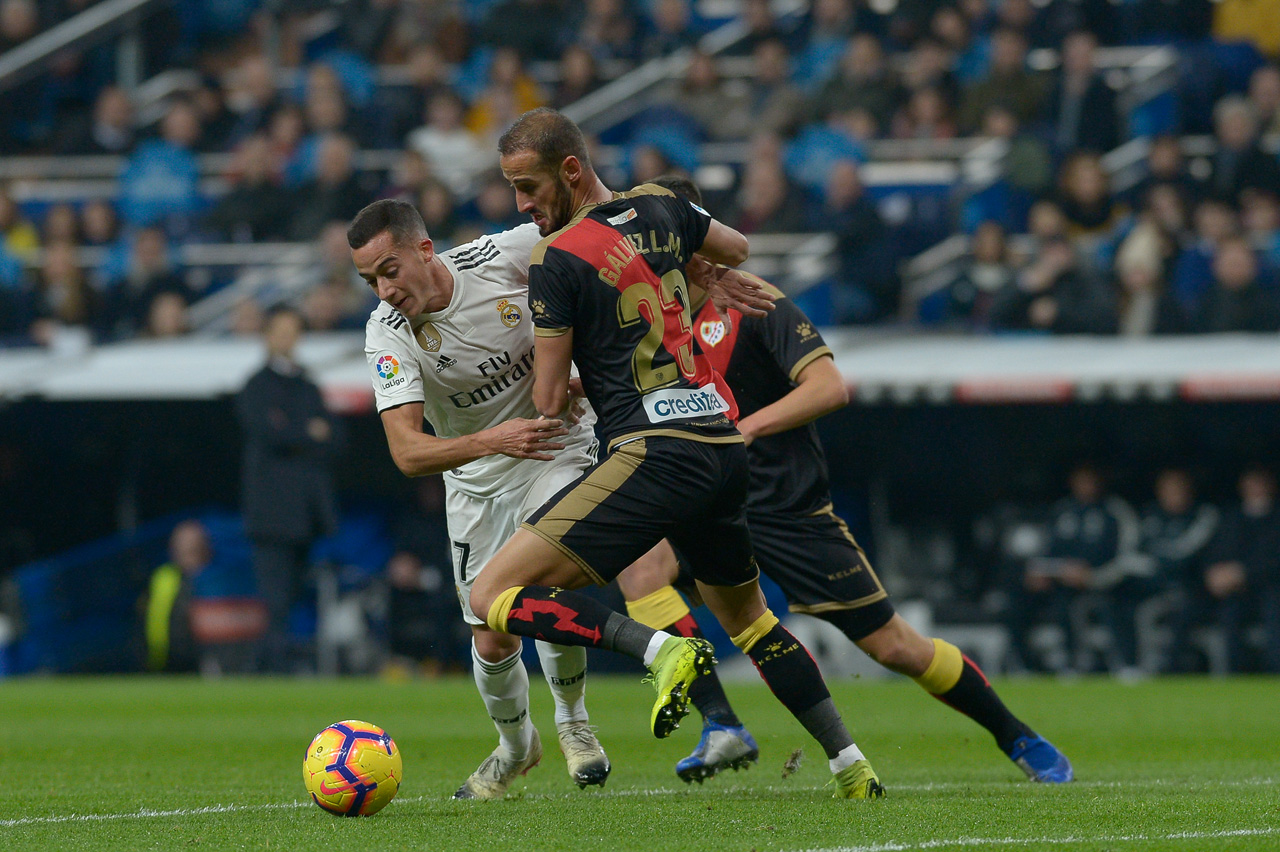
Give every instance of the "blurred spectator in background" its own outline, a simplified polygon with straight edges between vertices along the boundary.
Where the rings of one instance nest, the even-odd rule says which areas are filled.
[[[1207,566],[1192,588],[1192,596],[1177,625],[1175,647],[1184,649],[1192,626],[1206,622],[1216,625],[1224,635],[1229,671],[1239,672],[1251,670],[1247,633],[1250,624],[1260,620],[1266,633],[1263,669],[1280,674],[1280,510],[1277,506],[1275,476],[1268,468],[1252,467],[1242,473],[1238,482],[1240,501],[1237,507],[1224,514],[1221,525],[1206,551],[1204,561]],[[1176,660],[1175,670],[1186,670],[1187,659]]]
[[[904,107],[897,112],[892,122],[892,137],[899,139],[918,139],[935,140],[952,138],[957,134],[951,107],[940,89],[931,85],[912,90]]]
[[[243,59],[231,75],[229,82],[228,106],[235,116],[229,140],[233,144],[253,134],[264,133],[268,130],[273,115],[283,104],[276,84],[274,67],[264,54],[251,54]]]
[[[0,185],[0,240],[6,253],[15,258],[30,258],[40,246],[40,238],[38,230],[24,215],[9,193],[8,187]]]
[[[1273,284],[1280,269],[1280,197],[1270,193],[1252,191],[1244,193],[1242,200],[1241,221],[1245,237],[1259,253]]]
[[[555,109],[560,110],[590,94],[603,84],[595,57],[583,46],[575,44],[569,46],[561,53],[558,65],[558,77],[550,104]]]
[[[243,297],[238,299],[232,309],[228,330],[231,335],[239,337],[257,337],[261,335],[265,321],[265,316],[261,305],[251,297]]]
[[[857,10],[852,0],[813,0],[797,35],[797,46],[793,53],[795,80],[805,91],[813,91],[836,74],[850,37],[860,30]]]
[[[190,322],[188,314],[188,304],[185,298],[177,292],[168,291],[156,294],[148,307],[146,324],[142,336],[152,339],[165,339],[185,336],[190,330]]]
[[[41,24],[35,0],[3,0],[0,4],[0,53],[6,52],[28,40],[40,31]]]
[[[1029,70],[1026,64],[1027,41],[1022,33],[1006,28],[999,28],[992,34],[990,67],[986,75],[976,82],[964,86],[959,116],[959,122],[962,132],[972,132],[978,128],[983,115],[990,106],[999,105],[1008,108],[1023,126],[1032,123],[1042,115],[1046,90],[1043,79]]]
[[[38,277],[34,322],[30,331],[33,342],[45,346],[55,345],[60,337],[73,330],[78,339],[85,344],[89,342],[93,325],[102,319],[99,301],[96,293],[86,280],[83,270],[78,264],[76,247],[68,241],[47,245]]]
[[[495,50],[489,65],[487,85],[473,102],[466,115],[465,126],[481,141],[491,159],[490,143],[496,143],[497,136],[506,130],[523,113],[545,104],[546,98],[540,87],[525,70],[518,53],[512,48],[500,47]]]
[[[407,149],[401,152],[395,166],[390,175],[390,184],[381,192],[381,197],[402,200],[407,203],[416,204],[416,199],[425,185],[433,176],[431,165],[422,153],[413,149]]]
[[[1045,195],[1053,183],[1053,160],[1048,147],[1038,135],[1025,130],[1011,108],[996,103],[986,109],[982,116],[982,124],[979,135],[989,138],[1007,140],[1009,148],[1005,161],[1005,178],[1010,189],[1009,210],[1005,212],[1003,219],[1006,226],[1021,230],[1033,200]]]
[[[56,242],[65,242],[75,244],[80,243],[80,223],[75,209],[71,204],[60,203],[50,206],[47,210],[41,224],[40,235],[40,242],[45,245]]]
[[[775,15],[770,0],[741,0],[738,20],[745,29],[745,33],[741,39],[728,47],[724,53],[731,55],[746,55],[755,53],[760,44],[766,41],[778,41],[789,54],[789,47],[794,34],[794,23],[789,20],[785,23]]]
[[[465,668],[469,658],[469,632],[455,616],[456,605],[450,544],[445,519],[443,481],[436,475],[413,480],[414,498],[394,521],[392,530],[396,551],[387,564],[389,641],[394,667],[415,667],[429,674]]]
[[[147,593],[144,625],[147,650],[147,670],[155,672],[197,672],[201,653],[192,631],[192,586],[194,579],[211,563],[213,552],[208,530],[197,520],[186,520],[175,526],[169,540],[169,560],[155,569],[151,576]]]
[[[1059,171],[1056,199],[1068,222],[1069,233],[1073,238],[1088,237],[1105,238],[1111,234],[1129,213],[1127,206],[1113,199],[1110,187],[1110,178],[1098,154],[1087,151],[1079,151],[1067,157]]]
[[[1214,281],[1213,264],[1219,245],[1227,239],[1239,234],[1240,224],[1232,207],[1224,202],[1212,199],[1205,199],[1197,204],[1193,212],[1194,233],[1189,234],[1175,263],[1173,283],[1173,292],[1187,316],[1194,319],[1200,315],[1203,303],[1211,289]]]
[[[80,215],[83,241],[86,246],[105,246],[115,243],[119,236],[119,223],[115,209],[110,202],[96,198],[85,203]]]
[[[1184,333],[1189,330],[1186,319],[1168,287],[1166,238],[1155,224],[1144,222],[1133,228],[1121,243],[1114,260],[1117,300],[1118,330],[1121,335],[1135,337],[1162,334]]]
[[[1091,665],[1078,630],[1085,615],[1081,610],[1084,595],[1095,583],[1095,578],[1107,578],[1129,560],[1139,544],[1140,531],[1136,514],[1122,499],[1108,494],[1100,471],[1088,463],[1078,465],[1068,474],[1069,496],[1054,505],[1050,519],[1050,539],[1045,556],[1029,559],[1010,591],[1012,603],[1007,614],[1013,648],[1024,664],[1034,669],[1049,667],[1033,655],[1029,643],[1030,630],[1044,616],[1062,630],[1067,657],[1053,666],[1063,671],[1089,669]]]
[[[64,123],[59,129],[52,142],[54,153],[70,155],[85,155],[98,154],[121,155],[129,153],[135,144],[134,112],[132,103],[125,90],[113,85],[109,85],[102,88],[98,93],[91,113],[82,113]]]
[[[157,227],[142,228],[134,235],[123,274],[107,284],[106,294],[109,301],[108,327],[113,338],[128,338],[142,331],[145,326],[152,302],[161,293],[177,293],[187,303],[194,297],[184,279],[173,263],[169,244],[163,230]]]
[[[790,56],[784,43],[775,37],[758,41],[753,51],[753,74],[746,82],[749,88],[749,98],[753,123],[747,136],[759,131],[790,135],[795,132],[805,112],[805,99],[802,91],[791,82]]]
[[[440,251],[461,243],[455,236],[458,225],[455,202],[449,187],[442,181],[432,177],[424,185],[418,197],[417,206],[427,227],[428,233]]]
[[[1222,99],[1214,107],[1214,130],[1218,148],[1211,159],[1212,169],[1207,182],[1208,192],[1216,199],[1237,206],[1241,190],[1250,189],[1280,193],[1280,165],[1274,156],[1261,150],[1258,138],[1258,117],[1254,107],[1244,96],[1232,95]]]
[[[486,174],[482,180],[475,199],[457,212],[458,224],[453,235],[458,242],[466,242],[484,235],[496,233],[519,225],[528,220],[516,208],[510,186],[500,171],[495,170]]]
[[[375,116],[384,126],[384,131],[391,140],[403,141],[412,130],[426,123],[426,108],[432,96],[440,91],[450,89],[449,71],[438,48],[431,43],[418,43],[413,46],[406,59],[408,86],[381,87],[377,93]]]
[[[746,84],[737,80],[726,81],[721,78],[714,57],[701,51],[694,51],[681,83],[672,94],[672,104],[683,113],[694,120],[702,131],[714,139],[743,139],[751,134],[758,119],[754,112]]]
[[[669,55],[681,49],[694,47],[697,43],[699,34],[695,29],[689,0],[654,0],[650,5],[650,24],[642,30],[643,34],[640,51],[642,61]]]
[[[1267,135],[1280,133],[1280,65],[1270,64],[1257,68],[1251,76],[1248,91],[1248,98],[1254,108],[1258,121],[1260,134]]]
[[[1052,126],[1052,138],[1057,151],[1068,152],[1082,149],[1100,153],[1111,151],[1121,139],[1115,93],[1097,70],[1095,62],[1097,39],[1093,33],[1081,30],[1069,34],[1061,45],[1061,66],[1052,83],[1045,112]]]
[[[1175,610],[1172,622],[1176,628],[1181,620],[1178,613],[1201,585],[1206,549],[1217,532],[1221,516],[1216,507],[1197,500],[1191,475],[1183,468],[1170,468],[1160,471],[1155,481],[1155,501],[1144,511],[1141,522],[1142,537],[1138,552],[1150,563],[1147,569],[1149,580],[1134,589],[1141,592],[1144,587],[1153,595],[1167,591],[1175,594]],[[1131,610],[1127,606],[1112,608],[1112,633],[1122,660],[1132,666],[1136,659],[1136,639],[1133,632],[1136,606]],[[1171,650],[1175,657],[1186,644],[1185,630],[1179,635],[1176,630]],[[1175,660],[1163,660],[1160,669],[1168,669]]]
[[[207,76],[190,95],[202,128],[197,150],[208,152],[221,152],[226,150],[231,144],[237,118],[230,110],[227,103],[227,96],[219,80]]]
[[[431,95],[426,109],[427,123],[409,134],[406,145],[422,154],[430,165],[431,172],[449,186],[451,192],[458,194],[465,192],[471,178],[490,163],[491,153],[463,123],[466,107],[460,95],[450,90],[441,90]]]
[[[633,63],[639,55],[638,37],[640,30],[640,21],[624,0],[584,0],[581,20],[569,28],[576,36],[576,42],[587,49],[600,61],[614,59]]]
[[[290,308],[277,308],[268,316],[264,332],[268,358],[266,364],[252,376],[236,398],[236,410],[244,435],[242,506],[247,534],[251,542],[258,592],[267,605],[269,626],[261,648],[259,670],[280,673],[292,670],[294,653],[289,641],[290,611],[301,598],[309,563],[309,551],[316,538],[334,532],[337,520],[336,501],[329,465],[337,444],[334,423],[325,409],[320,390],[305,373],[293,354],[304,330],[301,314]]]
[[[735,202],[734,211],[729,220],[734,228],[747,235],[758,233],[793,233],[803,231],[805,224],[805,204],[800,190],[792,184],[780,162],[765,160],[751,160],[746,166]]]
[[[1139,526],[1139,544],[1131,551],[1122,543],[1121,552],[1109,565],[1092,573],[1092,587],[1103,592],[1102,616],[1111,633],[1112,640],[1110,669],[1124,678],[1156,673],[1139,669],[1136,616],[1139,608],[1160,595],[1172,592],[1182,585],[1190,572],[1200,567],[1199,559],[1217,529],[1218,513],[1213,507],[1197,503],[1191,476],[1182,468],[1160,471],[1155,483],[1155,502],[1144,511]]]
[[[1180,138],[1172,135],[1161,135],[1152,140],[1147,159],[1147,174],[1131,191],[1129,197],[1139,206],[1147,205],[1149,194],[1158,187],[1169,187],[1178,193],[1185,205],[1190,205],[1199,200],[1202,190],[1201,184],[1190,175],[1187,169],[1186,159]]]
[[[160,138],[140,143],[129,158],[120,177],[120,212],[125,221],[134,226],[162,225],[170,234],[177,235],[186,233],[189,218],[201,205],[198,164],[193,153],[201,134],[198,115],[190,102],[180,99],[172,102],[162,120]]]
[[[869,33],[858,33],[849,39],[847,46],[840,59],[837,73],[825,82],[810,101],[810,115],[813,120],[825,121],[833,114],[857,109],[864,110],[873,117],[878,128],[888,128],[890,120],[906,96],[889,68],[883,46],[877,37]]]
[[[949,328],[982,331],[989,327],[989,314],[995,294],[1014,283],[1015,271],[1010,259],[1004,229],[998,222],[986,221],[978,226],[970,242],[970,253],[957,275],[943,287],[922,299],[918,307],[918,317],[925,325],[941,325]]]
[[[994,330],[1040,331],[1058,334],[1103,334],[1113,332],[1116,326],[1113,300],[1103,285],[1082,267],[1070,243],[1062,238],[1051,238],[1040,247],[1038,255],[1008,284],[994,296],[989,316]]]
[[[314,176],[299,186],[292,198],[292,214],[287,225],[287,236],[294,241],[307,241],[319,235],[325,224],[335,220],[346,221],[353,217],[368,200],[369,195],[360,184],[354,169],[355,145],[350,138],[340,134],[329,134],[321,139],[317,148]]]
[[[234,242],[261,242],[279,239],[283,233],[292,207],[288,203],[287,193],[278,183],[278,169],[270,142],[265,134],[256,133],[244,139],[233,157],[228,178],[232,189],[219,199],[203,220],[204,227],[222,240]]]
[[[893,264],[886,255],[888,248],[887,229],[874,201],[867,193],[857,164],[850,160],[840,160],[832,167],[827,177],[820,216],[822,228],[832,231],[836,237],[835,255],[836,271],[832,291],[832,304],[838,322],[865,322],[891,314],[897,309],[898,281]]]
[[[560,46],[561,31],[568,4],[560,0],[501,0],[490,4],[477,32],[477,38],[482,43],[498,47],[513,48],[524,61],[556,59]]]
[[[1252,332],[1271,332],[1280,330],[1280,308],[1274,292],[1260,286],[1258,257],[1247,241],[1241,237],[1231,236],[1219,243],[1212,264],[1214,279],[1212,288],[1205,298],[1196,323],[1196,330],[1207,332],[1247,331]]]

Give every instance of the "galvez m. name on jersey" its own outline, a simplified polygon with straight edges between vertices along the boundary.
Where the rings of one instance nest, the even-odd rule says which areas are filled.
[[[441,311],[408,319],[388,304],[380,303],[366,324],[366,355],[379,412],[410,402],[423,402],[425,416],[437,436],[447,438],[476,433],[511,418],[538,418],[532,398],[534,333],[526,303],[528,258],[539,237],[537,228],[531,223],[437,254],[453,276],[454,294],[448,306]],[[445,474],[452,488],[478,498],[490,497],[511,486],[508,473],[522,463],[519,459],[498,455],[481,458]],[[594,444],[593,415],[586,416],[563,441],[570,446]]]
[[[600,419],[602,437],[611,446],[623,437],[664,434],[706,441],[736,441],[736,405],[726,385],[704,360],[694,358],[688,287],[682,271],[691,256],[703,244],[711,219],[705,212],[655,185],[642,185],[605,203],[583,208],[567,226],[543,240],[533,252],[530,271],[530,304],[538,337],[552,337],[574,329],[573,359],[578,368],[587,396]]]

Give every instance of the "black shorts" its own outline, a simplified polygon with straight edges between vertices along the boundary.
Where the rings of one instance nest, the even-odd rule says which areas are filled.
[[[522,526],[540,536],[573,560],[593,582],[604,585],[666,537],[695,577],[708,585],[738,586],[758,578],[744,513],[749,479],[747,456],[743,443],[713,443],[663,436],[649,436],[625,442],[532,514]]]
[[[855,641],[870,634],[887,623],[894,613],[886,591],[844,522],[829,507],[811,516],[782,515],[757,512],[748,512],[748,524],[756,557],[763,573],[779,585],[786,596],[790,611],[809,614],[835,622]]]

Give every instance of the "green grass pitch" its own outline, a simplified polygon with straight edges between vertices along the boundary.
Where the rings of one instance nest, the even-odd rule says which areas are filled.
[[[545,759],[504,802],[452,802],[448,797],[497,740],[468,677],[396,684],[370,680],[33,679],[0,682],[0,850],[281,849],[286,850],[399,849],[501,852],[653,850],[657,852],[958,849],[1063,850],[1280,850],[1280,679],[1170,680],[1127,685],[1101,680],[1019,680],[997,684],[1008,703],[1073,758],[1079,781],[1059,788],[1030,784],[995,748],[985,731],[902,680],[833,682],[836,699],[889,791],[883,802],[832,800],[825,761],[817,747],[759,683],[730,683],[727,690],[762,745],[760,765],[689,788],[674,776],[673,765],[696,742],[696,714],[668,741],[654,741],[646,731],[651,690],[631,677],[596,677],[588,686],[588,703],[615,768],[606,788],[580,791],[568,781],[555,741],[548,692],[534,674],[534,716],[548,748]],[[350,717],[386,727],[403,752],[405,782],[396,801],[375,817],[340,820],[305,800],[300,766],[308,740],[325,725]],[[783,764],[797,747],[805,751],[800,770],[784,780]]]

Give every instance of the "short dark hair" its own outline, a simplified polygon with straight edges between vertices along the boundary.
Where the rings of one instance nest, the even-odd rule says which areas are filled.
[[[690,178],[676,174],[667,174],[658,177],[649,182],[667,189],[679,196],[697,205],[702,206],[702,195],[699,188]]]
[[[380,233],[388,231],[396,245],[408,245],[415,244],[428,236],[426,226],[421,215],[413,205],[396,199],[383,199],[369,204],[357,213],[347,231],[348,244],[353,249],[360,249]]]
[[[529,150],[535,152],[542,166],[556,171],[566,157],[572,156],[578,159],[585,169],[592,169],[585,139],[580,129],[572,120],[555,110],[540,106],[523,114],[516,121],[500,138],[498,144],[499,155],[506,156],[520,151]]]

